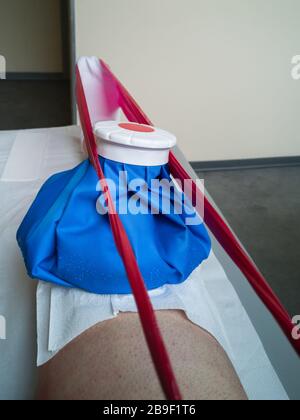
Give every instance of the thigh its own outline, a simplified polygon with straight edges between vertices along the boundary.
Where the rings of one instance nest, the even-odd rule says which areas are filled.
[[[38,395],[38,399],[62,400],[69,399],[90,400],[143,400],[164,399],[142,331],[138,315],[130,313],[120,314],[116,319],[98,324],[77,338],[46,365],[41,368],[39,374],[40,378]],[[189,321],[183,312],[177,311],[158,311],[156,314],[184,399],[205,400],[240,400],[246,397],[238,378],[226,354],[214,338],[200,328]]]

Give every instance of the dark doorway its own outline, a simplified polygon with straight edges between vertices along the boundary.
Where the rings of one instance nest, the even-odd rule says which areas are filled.
[[[74,121],[72,71],[74,59],[73,38],[73,0],[46,0],[38,3],[33,0],[0,0],[1,11],[0,20],[0,55],[6,59],[6,72],[5,79],[0,80],[0,130],[9,130],[50,127],[71,125]],[[24,27],[20,28],[20,21],[22,26],[24,21]]]

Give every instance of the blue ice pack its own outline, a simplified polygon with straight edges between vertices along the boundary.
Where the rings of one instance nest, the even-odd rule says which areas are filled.
[[[28,273],[33,278],[55,283],[62,286],[75,287],[98,294],[129,294],[131,290],[123,264],[114,242],[108,216],[105,212],[105,200],[101,200],[102,193],[99,189],[98,178],[92,165],[86,160],[74,169],[52,176],[43,186],[20,227],[17,234],[17,239],[23,254]],[[169,214],[163,214],[163,189],[153,195],[150,190],[146,190],[149,200],[145,200],[145,189],[141,188],[138,193],[127,188],[132,180],[141,179],[146,181],[145,185],[151,184],[151,180],[171,180],[168,165],[147,167],[124,164],[99,157],[106,178],[116,185],[115,200],[117,209],[122,195],[128,205],[132,198],[134,203],[141,199],[136,208],[141,211],[137,214],[119,214],[134,250],[143,277],[149,290],[157,288],[165,284],[177,284],[186,280],[194,269],[210,254],[211,242],[205,227],[199,219],[199,224],[187,225],[185,220],[192,217],[190,213],[175,214],[175,202],[179,197],[171,197],[170,210]],[[127,175],[127,185],[120,185],[120,172]],[[151,214],[151,199],[156,201],[154,208],[155,214]]]

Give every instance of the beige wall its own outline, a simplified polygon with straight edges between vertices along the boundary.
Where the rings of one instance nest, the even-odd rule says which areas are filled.
[[[300,155],[300,82],[291,78],[291,58],[300,53],[300,0],[102,0],[76,0],[76,29],[77,55],[96,55],[105,59],[157,125],[172,131],[178,136],[181,147],[190,160],[215,160]]]
[[[63,67],[62,63],[61,42],[60,14],[60,0],[0,0],[0,54],[5,56],[7,64],[7,72],[61,72]]]

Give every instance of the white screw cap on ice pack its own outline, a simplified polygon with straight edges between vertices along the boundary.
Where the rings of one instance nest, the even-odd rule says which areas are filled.
[[[122,123],[115,121],[103,121],[95,124],[94,132],[97,139],[98,149],[98,154],[103,157],[111,160],[123,163],[142,166],[157,166],[166,164],[169,160],[169,151],[176,145],[177,141],[175,136],[168,132],[157,128],[145,125],[133,123]]]

